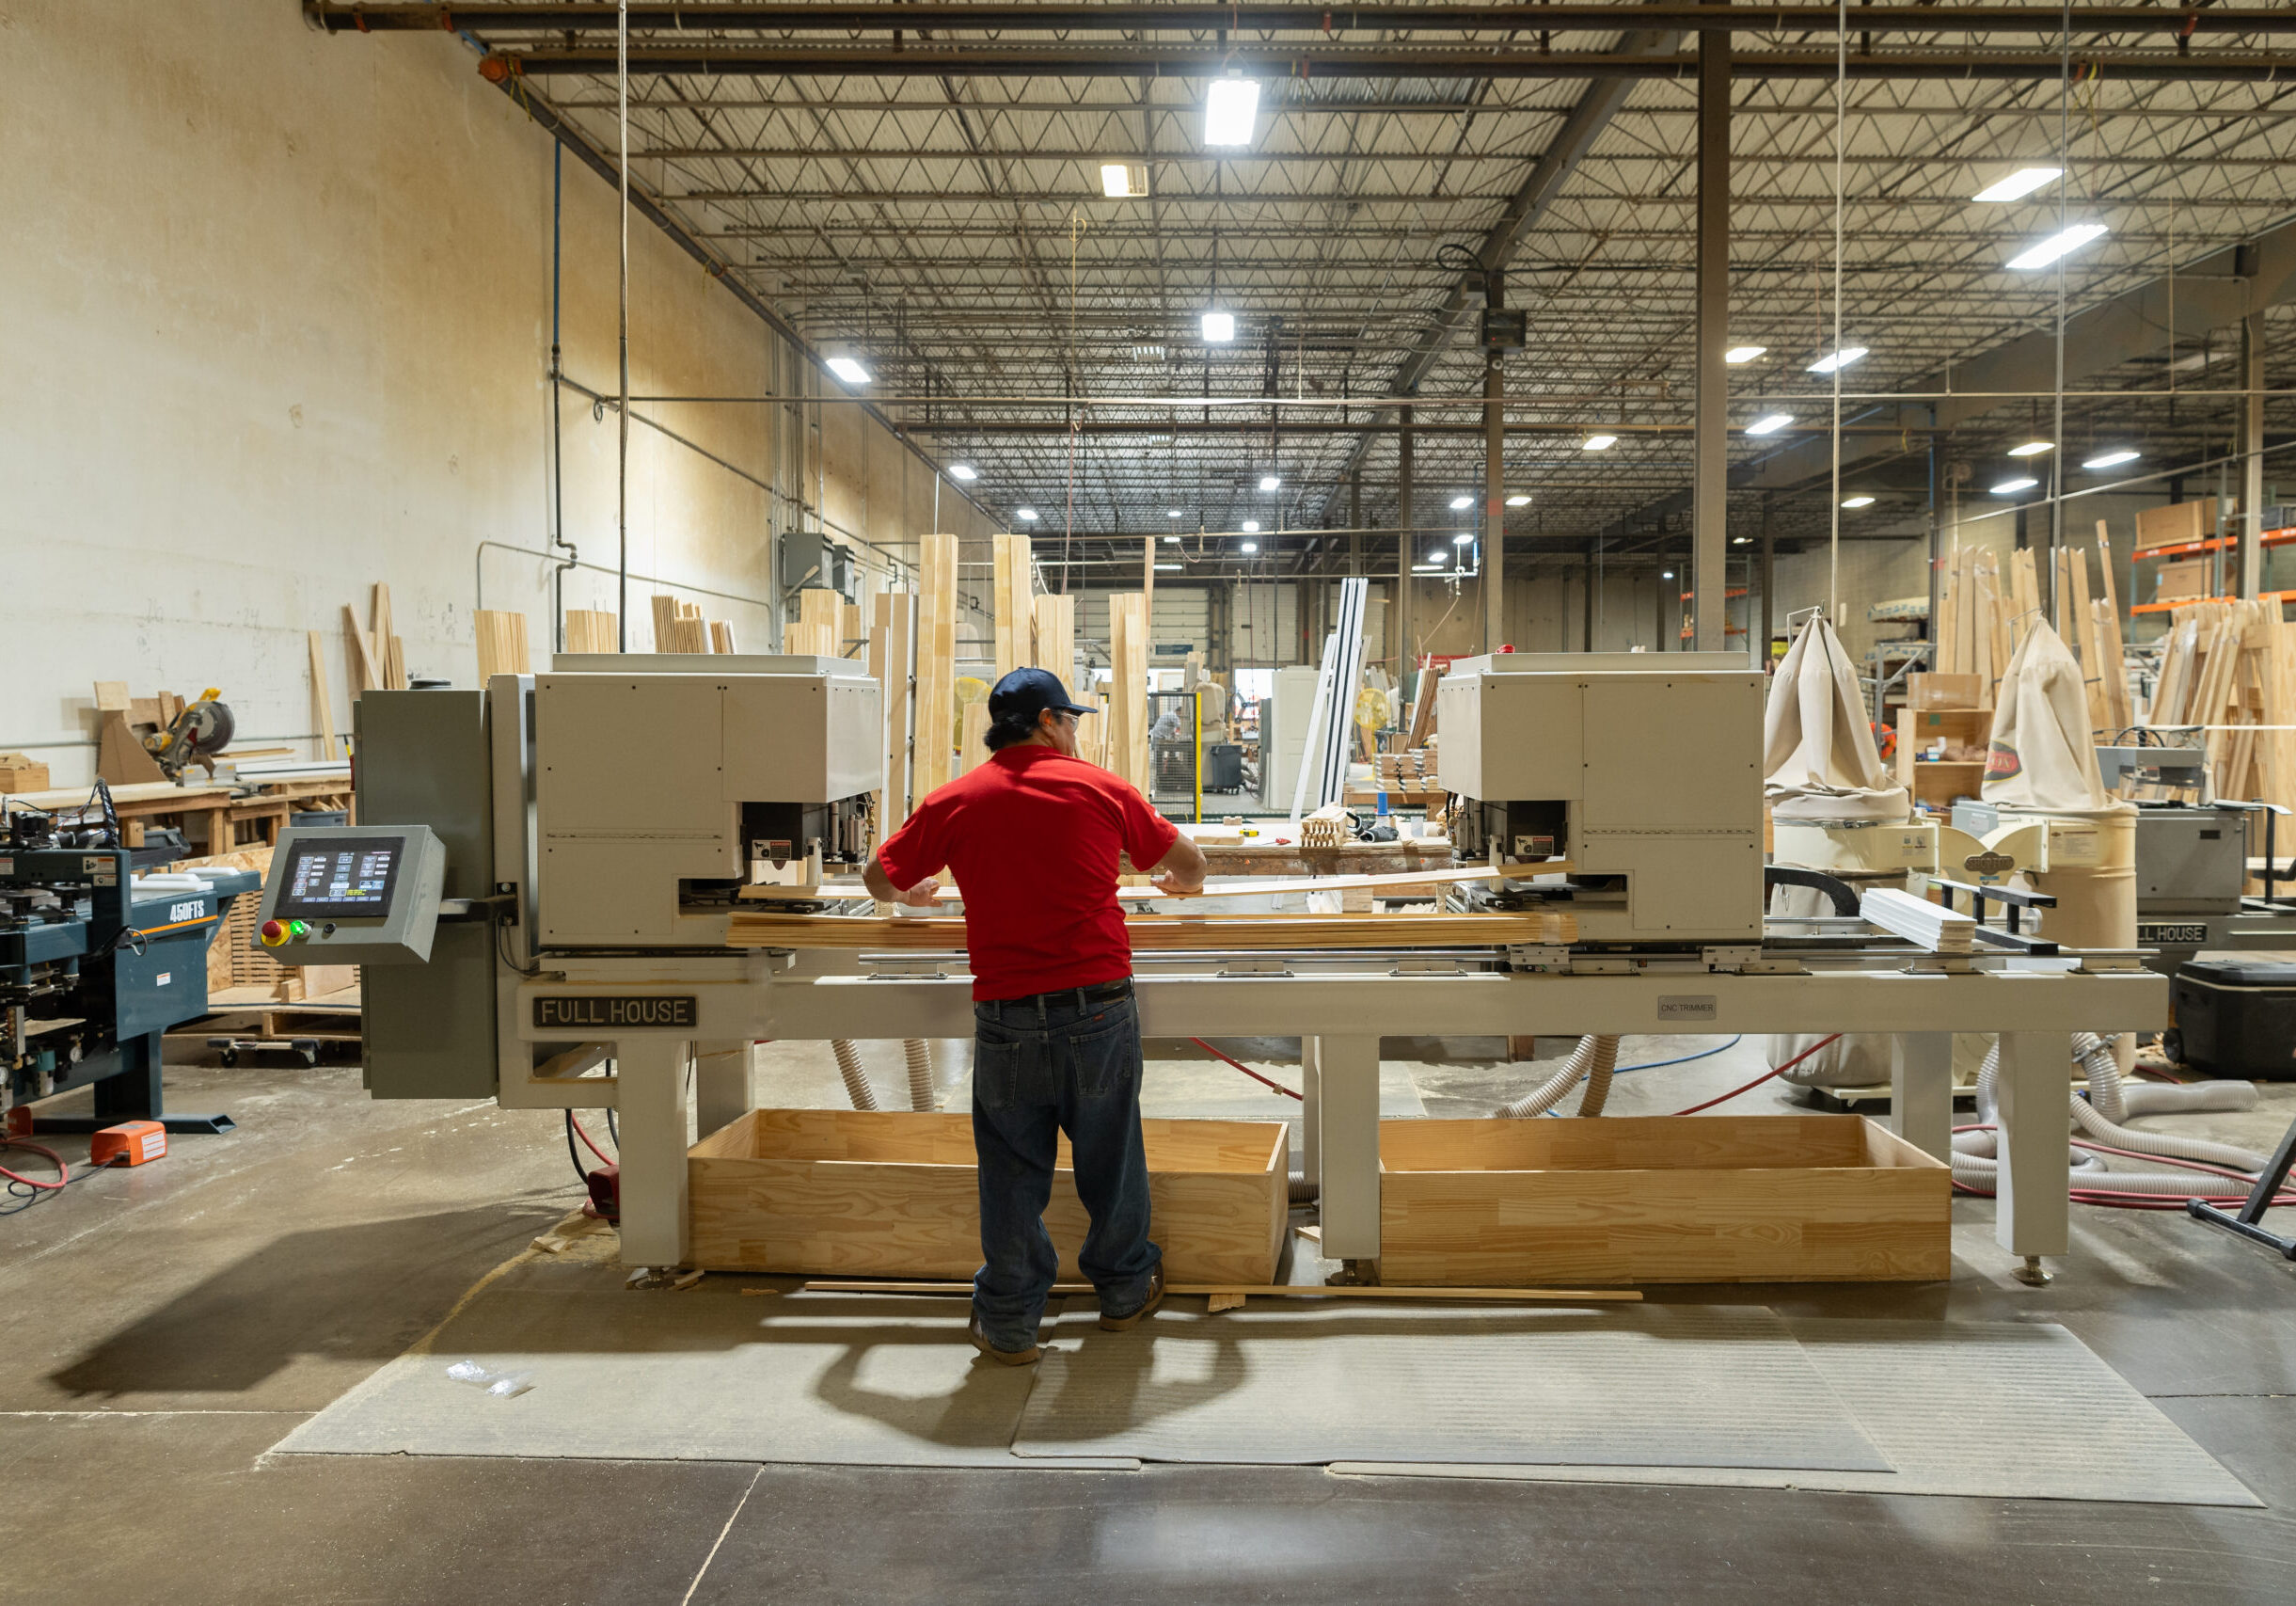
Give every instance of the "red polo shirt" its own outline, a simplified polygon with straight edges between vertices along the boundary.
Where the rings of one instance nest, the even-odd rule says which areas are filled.
[[[879,861],[895,886],[906,890],[945,867],[953,872],[964,900],[975,1000],[1007,999],[1109,981],[1131,974],[1131,949],[1116,894],[1120,849],[1142,871],[1163,861],[1180,834],[1130,784],[1107,770],[1033,742],[1004,749],[966,774],[934,790],[879,851]]]

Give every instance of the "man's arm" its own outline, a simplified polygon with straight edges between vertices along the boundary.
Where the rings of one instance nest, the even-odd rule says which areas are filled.
[[[1150,882],[1162,891],[1174,894],[1191,894],[1202,891],[1208,869],[1208,862],[1200,848],[1184,833],[1176,837],[1171,849],[1152,869]]]
[[[883,867],[878,856],[873,853],[864,867],[862,879],[872,896],[880,901],[902,903],[916,907],[933,907],[940,885],[936,878],[928,876],[905,891],[896,887]],[[1202,861],[1200,851],[1197,857],[1199,867]],[[1198,885],[1202,880],[1199,871]]]

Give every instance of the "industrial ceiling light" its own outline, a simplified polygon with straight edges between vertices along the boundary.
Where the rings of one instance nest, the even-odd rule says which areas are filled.
[[[1474,505],[1474,498],[1470,495],[1462,494],[1450,500],[1449,506],[1451,511],[1460,511],[1469,509]]]
[[[1617,443],[1618,436],[1599,433],[1588,436],[1582,442],[1582,451],[1591,452],[1600,452],[1607,450]]]
[[[1766,346],[1756,344],[1731,347],[1724,355],[1725,363],[1732,365],[1742,365],[1766,353]]]
[[[2030,477],[2019,477],[2001,482],[1990,487],[1991,493],[1998,496],[2013,495],[2019,492],[2034,488],[2038,485],[2037,480]]]
[[[1746,427],[1745,433],[1750,436],[1768,436],[1791,424],[1794,421],[1793,416],[1781,413],[1773,413],[1758,420]]]
[[[1473,533],[1462,531],[1454,534],[1452,538],[1454,545],[1465,545],[1471,544],[1476,538]]]
[[[872,374],[858,361],[848,357],[838,356],[830,358],[826,361],[826,365],[836,377],[849,385],[865,385],[872,382]]]
[[[1258,543],[1246,540],[1241,543],[1240,550],[1246,554],[1256,554],[1259,550]]]
[[[948,471],[952,478],[964,482],[971,482],[978,479],[977,470],[969,465],[961,463],[951,464]]]
[[[1176,563],[1158,563],[1153,565],[1157,572],[1172,572],[1182,571],[1184,564]]]
[[[1675,571],[1671,570],[1662,570],[1660,578],[1666,580],[1671,580],[1675,578]]]
[[[1750,543],[1750,537],[1740,535],[1732,538],[1731,545],[1746,545]]]
[[[1177,518],[1184,517],[1182,510],[1175,508],[1167,511],[1167,517]]]
[[[1431,562],[1414,565],[1414,572],[1424,573],[1446,572],[1446,565],[1441,563]]]
[[[2036,439],[2030,440],[2009,449],[2006,454],[2012,457],[2021,458],[2033,456],[2047,453],[2054,449],[2055,442]]]
[[[1860,494],[1845,498],[1840,504],[1843,509],[1858,509],[1873,505],[1876,499],[1871,495]]]
[[[2137,451],[2126,448],[2110,450],[2083,461],[2082,468],[2094,470],[2107,469],[2136,460],[2141,456]]]
[[[1855,364],[1868,355],[1868,347],[1852,345],[1824,356],[1808,365],[1806,372],[1816,374],[1832,374]]]
[[[1430,553],[1426,561],[1427,566],[1439,567],[1446,565],[1449,560],[1449,552],[1447,549],[1438,548]]]
[[[1242,146],[1251,144],[1260,89],[1256,81],[1240,78],[1227,78],[1211,81],[1206,97],[1202,138],[1206,146]]]
[[[1241,526],[1242,530],[1247,533],[1258,533],[1261,527],[1259,521],[1247,519],[1243,521]]]
[[[2049,184],[2062,176],[2062,168],[2052,167],[2022,167],[2007,177],[1976,193],[1971,199],[1977,202],[2005,202],[2017,199]]]
[[[1528,505],[1532,500],[1531,496],[1527,493],[1518,493],[1507,498],[1505,505],[1512,507],[1519,507]]]
[[[1146,195],[1145,169],[1119,163],[1102,163],[1100,167],[1104,198],[1110,199],[1126,199]]]
[[[1016,508],[1015,517],[1021,521],[1033,522],[1037,520],[1039,516],[1037,510],[1029,507]]]
[[[2035,245],[2006,263],[2010,270],[2028,271],[2049,266],[2077,248],[2109,232],[2108,226],[2098,223],[2084,223],[2072,226]]]
[[[1207,310],[1201,316],[1201,332],[1204,342],[1214,343],[1231,342],[1235,336],[1235,318],[1231,311]]]
[[[1259,488],[1263,492],[1273,492],[1281,488],[1280,475],[1271,472],[1262,475],[1259,483]]]
[[[1181,537],[1174,534],[1168,534],[1163,538],[1164,544],[1175,545],[1181,545]]]

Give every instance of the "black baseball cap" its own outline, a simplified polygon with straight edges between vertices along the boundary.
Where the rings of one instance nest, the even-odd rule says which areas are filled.
[[[1066,688],[1058,677],[1043,668],[1023,667],[1007,674],[998,681],[989,696],[988,708],[992,722],[1034,724],[1041,711],[1051,710],[1083,715],[1096,710],[1070,701]]]

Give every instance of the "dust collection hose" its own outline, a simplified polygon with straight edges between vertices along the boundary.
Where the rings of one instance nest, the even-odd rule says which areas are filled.
[[[1565,1066],[1528,1096],[1496,1109],[1496,1116],[1505,1119],[1528,1119],[1542,1116],[1560,1104],[1583,1076],[1588,1085],[1576,1114],[1587,1117],[1599,1116],[1607,1101],[1621,1039],[1617,1035],[1581,1037]]]
[[[931,1111],[937,1107],[937,1097],[928,1044],[926,1039],[902,1040],[910,1086],[910,1107],[914,1111]]]
[[[859,1056],[857,1045],[852,1040],[838,1039],[831,1042],[832,1051],[848,1097],[854,1109],[863,1111],[875,1111],[880,1108]]]

